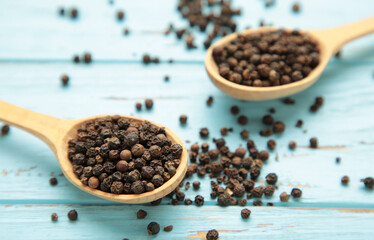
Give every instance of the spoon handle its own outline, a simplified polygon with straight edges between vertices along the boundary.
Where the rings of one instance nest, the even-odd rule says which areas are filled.
[[[334,54],[340,50],[343,45],[350,41],[360,37],[374,32],[374,16],[366,19],[356,22],[337,27],[326,29],[314,31],[314,33],[321,37],[325,42],[329,48],[332,52],[330,53]]]
[[[50,148],[55,152],[55,147],[54,145],[57,141],[62,135],[61,133],[70,125],[66,124],[68,120],[59,119],[54,117],[31,111],[8,103],[0,101],[0,121],[4,122],[4,123],[18,127],[34,135],[42,140],[49,145]]]

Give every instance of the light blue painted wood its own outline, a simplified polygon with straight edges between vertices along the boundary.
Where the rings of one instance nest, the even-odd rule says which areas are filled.
[[[242,128],[229,113],[229,108],[235,104],[240,106],[242,113],[250,118],[247,128],[260,149],[265,149],[267,139],[259,136],[258,131],[263,128],[261,118],[271,106],[277,108],[275,118],[287,124],[286,134],[274,137],[279,144],[263,168],[260,185],[268,172],[276,172],[279,176],[279,187],[274,196],[263,202],[275,202],[276,208],[262,208],[249,206],[254,213],[248,223],[240,218],[241,207],[220,208],[210,197],[210,179],[193,178],[185,181],[201,180],[200,191],[188,190],[186,196],[193,199],[196,194],[204,195],[206,203],[204,207],[186,206],[167,206],[171,200],[165,198],[159,207],[118,204],[96,198],[77,189],[63,177],[53,154],[40,140],[13,127],[9,136],[0,138],[0,239],[121,239],[125,237],[132,239],[148,239],[145,229],[150,220],[175,226],[173,233],[160,233],[155,239],[180,239],[214,228],[221,230],[249,230],[244,232],[221,232],[221,239],[315,239],[328,237],[332,239],[372,239],[374,192],[365,190],[358,179],[374,175],[372,162],[374,126],[372,119],[374,110],[374,61],[373,34],[356,41],[343,48],[343,60],[332,60],[320,80],[309,89],[294,96],[297,102],[295,106],[286,106],[278,100],[256,103],[241,102],[227,97],[211,84],[202,65],[204,57],[204,50],[185,51],[184,44],[173,37],[160,34],[171,21],[179,27],[186,25],[175,10],[175,1],[158,0],[157,9],[148,1],[118,1],[112,6],[105,1],[5,1],[0,4],[0,99],[40,112],[63,118],[80,118],[98,114],[131,114],[163,123],[177,133],[185,141],[204,143],[198,134],[200,127],[209,127],[212,137],[220,137],[219,130],[223,126],[235,128],[226,138],[231,150],[246,143],[238,137]],[[362,0],[359,5],[353,1],[302,1],[302,14],[289,14],[293,0],[279,1],[274,8],[265,9],[262,1],[238,1],[232,5],[244,7],[243,14],[238,20],[240,30],[248,25],[257,26],[260,19],[283,26],[311,29],[336,26],[372,15],[372,1]],[[165,59],[175,58],[177,63],[146,66],[137,63],[145,51]],[[57,6],[78,6],[81,18],[75,22],[57,15]],[[281,204],[278,195],[300,185],[304,196],[299,200]],[[93,52],[94,63],[90,65],[75,65],[70,62],[72,55],[86,51]],[[135,112],[134,105],[145,98],[155,98],[153,111]],[[315,97],[321,95],[325,96],[325,104],[317,114],[307,112]],[[311,136],[317,136],[323,149],[313,150],[305,148]],[[69,223],[65,215],[72,207],[79,211],[79,222]],[[59,76],[66,72],[71,78],[71,85],[67,88],[60,87]],[[115,21],[115,11],[120,8],[126,10],[126,19],[122,24]],[[150,213],[146,220],[135,220],[135,212],[140,208],[145,209]],[[187,126],[181,127],[178,121],[179,114],[187,114],[189,118]],[[351,181],[348,187],[340,186],[340,177],[350,175]],[[293,151],[288,151],[287,143],[294,139],[300,147]],[[60,183],[54,187],[49,186],[48,179],[55,175]],[[50,223],[51,212],[57,212],[60,218],[58,223]],[[214,97],[213,107],[206,107],[205,101],[210,94]],[[131,35],[125,38],[121,33],[124,26],[130,27]],[[297,119],[304,119],[304,129],[294,128]],[[284,207],[314,207],[319,209],[293,209]],[[357,210],[337,211],[330,208],[352,208]],[[168,84],[162,80],[166,73],[171,79]],[[342,158],[341,164],[334,163],[337,156]]]
[[[139,61],[142,55],[146,52],[159,56],[165,60],[171,58],[181,60],[204,60],[204,50],[196,50],[186,51],[184,41],[178,41],[174,35],[165,36],[161,33],[172,23],[178,28],[187,26],[187,22],[182,19],[176,9],[177,1],[165,0],[157,0],[157,11],[148,0],[128,1],[116,1],[114,5],[110,5],[105,1],[93,0],[75,1],[57,1],[37,0],[32,2],[25,0],[20,1],[4,0],[0,12],[0,60],[60,60],[70,61],[73,55],[88,51],[92,52],[94,60],[100,61],[109,60],[131,60]],[[285,27],[313,29],[332,27],[369,17],[373,14],[371,0],[361,0],[358,5],[355,1],[329,1],[329,7],[324,0],[301,1],[302,11],[299,15],[291,13],[291,7],[294,0],[280,0],[273,8],[265,9],[263,1],[257,0],[238,0],[233,2],[233,6],[243,7],[243,15],[238,18],[238,30],[242,30],[248,26],[257,27],[261,19],[280,27]],[[347,49],[357,52],[366,52],[372,45],[374,36],[369,36],[347,46]],[[63,17],[58,16],[57,11],[58,6],[72,7],[76,5],[81,16],[76,21]],[[117,9],[123,9],[127,12],[125,21],[121,22],[116,21],[115,16]],[[131,32],[127,38],[122,33],[125,26],[129,28]],[[197,39],[203,39],[203,34],[196,33]],[[197,41],[200,47],[203,41]],[[373,53],[370,60],[374,60]]]
[[[27,234],[28,239],[84,239],[95,240],[108,239],[113,240],[125,238],[134,239],[204,239],[206,232],[211,229],[218,229],[221,239],[326,239],[327,235],[329,239],[371,239],[374,232],[372,226],[373,212],[356,212],[337,210],[296,209],[269,207],[254,207],[250,208],[252,212],[250,219],[242,220],[240,216],[241,207],[218,208],[210,206],[201,207],[191,206],[183,206],[175,207],[171,206],[141,207],[148,212],[147,218],[140,220],[136,219],[136,213],[140,207],[131,206],[94,206],[38,205],[16,205],[12,206],[1,206],[0,226],[7,226],[6,231],[0,231],[0,239],[19,239]],[[149,237],[146,230],[147,226],[151,221],[156,221],[162,226],[173,224],[174,228],[172,232],[168,233],[161,230],[158,235]],[[72,209],[77,209],[79,219],[75,222],[70,222],[67,218],[67,212]],[[55,211],[59,217],[58,222],[51,222],[50,216]],[[25,230],[33,229],[34,234],[28,234]]]
[[[200,127],[209,127],[211,133],[210,144],[212,138],[220,136],[219,129],[224,126],[234,128],[234,132],[227,137],[227,141],[232,149],[247,143],[240,138],[239,133],[243,128],[238,125],[235,118],[228,112],[231,105],[238,104],[241,108],[242,113],[249,117],[248,130],[260,149],[265,149],[268,138],[259,137],[258,131],[264,127],[261,122],[262,117],[271,106],[278,110],[274,117],[287,123],[286,133],[281,136],[274,136],[278,141],[277,149],[272,153],[269,162],[265,165],[260,179],[263,181],[267,173],[274,172],[279,174],[280,186],[274,197],[266,201],[279,202],[279,194],[283,191],[289,192],[293,186],[302,185],[304,196],[300,201],[283,204],[291,206],[344,207],[374,207],[374,193],[364,190],[360,178],[374,175],[371,158],[374,127],[370,117],[362,117],[373,112],[374,88],[370,65],[360,64],[349,66],[343,62],[332,63],[321,79],[310,89],[295,96],[296,102],[295,106],[288,106],[276,100],[266,102],[246,103],[231,99],[218,91],[209,81],[202,66],[197,64],[183,65],[177,64],[170,68],[168,64],[148,67],[136,64],[120,65],[97,64],[90,66],[77,66],[70,64],[8,64],[0,68],[0,79],[4,79],[0,93],[3,100],[37,111],[63,118],[81,118],[93,115],[119,113],[139,116],[163,123],[177,133],[184,141],[203,142],[198,135]],[[2,164],[1,170],[8,172],[6,176],[0,175],[0,189],[13,190],[0,198],[5,205],[14,201],[21,203],[51,202],[56,203],[110,203],[90,196],[78,190],[61,177],[59,187],[49,188],[48,181],[51,171],[58,175],[60,171],[52,153],[41,141],[17,129],[12,129],[11,135],[0,139],[0,152]],[[309,137],[317,136],[321,146],[332,148],[324,150],[315,150],[300,148],[293,152],[288,150],[288,141],[295,140],[299,146],[308,146]],[[154,109],[150,111],[135,112],[135,102],[150,97],[155,99]],[[322,94],[325,98],[325,104],[316,115],[309,113],[308,109],[315,97]],[[62,72],[68,73],[71,78],[71,85],[65,89],[60,86],[59,77]],[[203,181],[200,193],[209,199],[209,178]],[[186,127],[180,127],[178,120],[179,114],[188,113],[189,119]],[[350,175],[351,184],[347,187],[340,186],[340,178],[344,175]],[[298,119],[304,119],[306,134],[300,129],[293,127]],[[210,94],[214,95],[215,99],[212,107],[207,107],[205,101]],[[171,81],[167,84],[162,80],[165,74],[170,75]],[[334,162],[337,156],[342,157],[342,163],[338,165]],[[32,170],[18,173],[18,169],[28,169],[37,166]],[[194,197],[195,192],[190,190],[188,195]],[[24,151],[17,151],[22,146]],[[46,98],[50,103],[46,105]],[[277,154],[279,161],[275,160]],[[215,204],[214,200],[209,204]]]

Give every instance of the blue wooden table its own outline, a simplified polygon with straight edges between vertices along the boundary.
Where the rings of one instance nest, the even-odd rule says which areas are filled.
[[[161,123],[169,127],[185,141],[203,143],[198,134],[200,127],[209,127],[212,137],[220,137],[219,129],[224,126],[235,128],[226,138],[231,149],[245,144],[238,134],[242,130],[228,110],[235,103],[251,121],[246,127],[260,149],[266,149],[266,139],[257,134],[262,127],[261,118],[271,106],[278,109],[274,117],[287,123],[286,133],[277,137],[278,145],[263,168],[260,184],[268,172],[276,172],[279,177],[279,187],[273,197],[263,200],[275,203],[275,207],[253,207],[250,200],[247,206],[253,213],[247,222],[240,218],[241,206],[220,207],[210,197],[210,178],[192,178],[202,182],[200,191],[188,190],[186,196],[192,198],[199,193],[205,197],[205,206],[170,206],[170,199],[164,199],[160,206],[120,204],[99,199],[77,189],[63,177],[52,151],[38,139],[13,127],[8,137],[0,137],[0,239],[180,239],[191,238],[204,239],[207,230],[218,229],[222,239],[374,239],[374,192],[365,189],[359,179],[374,175],[373,157],[374,151],[374,35],[367,36],[343,47],[341,59],[333,59],[319,81],[309,89],[294,96],[296,105],[285,105],[279,100],[260,102],[244,102],[232,99],[215,88],[206,75],[203,64],[204,51],[200,49],[187,51],[183,42],[177,40],[174,35],[166,36],[162,33],[170,23],[182,28],[186,23],[176,10],[176,1],[166,0],[115,1],[113,5],[97,0],[74,1],[20,0],[2,0],[0,10],[0,99],[36,111],[62,118],[79,118],[100,114],[116,114],[135,115]],[[332,27],[374,15],[374,5],[372,0],[350,1],[329,0],[301,1],[302,10],[298,15],[291,12],[292,0],[277,1],[274,7],[266,9],[262,0],[236,0],[232,5],[243,8],[243,15],[237,18],[238,29],[242,30],[247,26],[257,26],[262,19],[277,26],[310,29]],[[147,235],[146,227],[150,221],[156,221],[163,225],[174,224],[172,233],[161,232],[152,238]],[[289,192],[294,186],[303,189],[303,197],[298,201],[280,202],[278,195],[284,191]],[[58,6],[67,7],[76,6],[79,10],[79,18],[75,21],[57,15]],[[72,55],[90,51],[93,56],[93,64],[72,64]],[[134,105],[145,98],[153,98],[155,103],[152,111],[135,112]],[[161,58],[161,64],[145,66],[139,61],[145,52]],[[325,105],[315,114],[308,111],[315,97],[320,95],[325,97]],[[59,78],[64,72],[71,77],[71,85],[65,89],[61,87]],[[66,216],[69,209],[77,209],[79,216],[78,221],[70,223]],[[313,150],[308,148],[309,137],[318,137],[321,148]],[[126,15],[124,22],[117,22],[114,15],[118,9],[125,9]],[[137,221],[135,212],[141,208],[149,212],[146,219]],[[188,126],[180,127],[178,119],[181,114],[188,114]],[[299,147],[294,151],[287,150],[290,139],[296,141]],[[342,186],[339,179],[346,174],[351,180],[348,186]],[[58,186],[49,186],[49,177],[58,178]],[[205,102],[209,95],[214,97],[213,106],[207,107]],[[304,119],[303,129],[293,127],[298,119]],[[57,222],[51,222],[50,216],[54,211],[60,216]],[[131,31],[127,37],[122,34],[125,26]],[[164,75],[170,75],[170,82],[163,82]],[[334,163],[337,156],[342,159],[340,164]],[[173,64],[166,63],[169,58],[175,59]]]

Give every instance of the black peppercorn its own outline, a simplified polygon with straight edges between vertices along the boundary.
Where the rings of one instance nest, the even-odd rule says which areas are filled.
[[[143,219],[147,216],[147,212],[141,209],[139,211],[138,209],[137,215],[137,219]]]
[[[292,197],[295,198],[300,198],[302,195],[302,191],[298,188],[293,188],[291,192]]]
[[[289,149],[294,150],[296,147],[296,142],[292,141],[290,141],[289,144]]]
[[[164,227],[164,231],[167,232],[171,232],[173,229],[173,225],[167,225],[165,226]]]
[[[239,107],[235,105],[236,106],[232,106],[230,109],[230,112],[234,115],[238,114],[240,111]]]
[[[123,20],[125,14],[124,13],[122,10],[118,10],[120,11],[117,11],[117,19],[119,20]]]
[[[88,64],[92,62],[92,58],[90,53],[85,53],[83,57],[85,63]]]
[[[241,217],[244,219],[248,219],[250,217],[251,213],[252,212],[248,209],[246,208],[242,210],[241,211]]]
[[[153,100],[151,99],[146,99],[145,102],[146,109],[152,109],[153,105]]]
[[[159,224],[155,222],[151,222],[147,227],[148,235],[154,235],[158,234],[160,230],[160,226]]]
[[[194,190],[198,190],[200,187],[200,182],[199,181],[195,181],[194,180],[193,185]]]
[[[219,238],[219,234],[217,230],[213,229],[211,230],[209,230],[206,235],[206,239],[209,240],[217,240]]]
[[[341,179],[341,181],[343,185],[347,185],[349,182],[349,177],[347,176],[343,176]]]
[[[269,184],[275,185],[278,179],[277,175],[274,173],[269,173],[266,177],[266,182]]]
[[[180,123],[182,124],[186,124],[187,120],[187,115],[181,115],[179,118]]]
[[[267,146],[270,150],[274,150],[276,146],[276,141],[274,139],[270,139],[269,141],[268,139]]]
[[[313,148],[317,148],[318,146],[318,142],[317,138],[314,137],[310,139],[310,147]]]
[[[64,75],[61,76],[61,81],[63,86],[67,86],[69,82],[69,77],[68,76],[64,74]]]
[[[1,135],[4,136],[8,135],[8,134],[10,130],[10,129],[9,125],[3,125],[1,129]]]
[[[68,213],[68,217],[70,221],[76,221],[78,217],[78,214],[76,210],[74,208],[72,211],[71,209]]]
[[[212,105],[213,101],[214,100],[212,96],[209,96],[206,102],[207,105],[210,106]]]
[[[209,130],[206,128],[202,128],[200,131],[200,136],[203,138],[207,138],[209,135]]]
[[[289,195],[285,192],[283,192],[282,194],[281,192],[280,199],[282,202],[287,202],[289,200],[290,196],[291,195]]]
[[[51,220],[55,222],[56,221],[58,220],[58,215],[56,213],[52,213],[51,218]]]
[[[195,204],[198,206],[202,206],[204,203],[204,197],[200,196],[202,195],[197,195],[195,198]]]
[[[372,177],[369,177],[361,179],[361,182],[363,182],[366,188],[371,189],[373,189],[374,187],[374,178]]]
[[[51,178],[49,181],[50,185],[53,186],[57,185],[58,182],[56,178]]]

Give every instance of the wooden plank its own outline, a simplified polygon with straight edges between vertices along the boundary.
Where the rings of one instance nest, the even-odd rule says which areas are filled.
[[[234,132],[225,138],[232,149],[246,143],[239,138],[240,127],[233,116],[229,114],[229,107],[235,104],[239,105],[243,114],[248,115],[250,122],[247,127],[260,149],[265,149],[267,139],[259,136],[258,131],[264,127],[261,122],[262,117],[270,107],[276,107],[275,119],[284,121],[287,125],[286,133],[280,136],[275,136],[278,142],[278,147],[264,167],[260,178],[262,182],[267,173],[276,172],[279,176],[279,188],[274,197],[265,200],[284,206],[357,207],[374,208],[374,192],[365,190],[360,182],[360,178],[374,175],[371,160],[374,128],[372,118],[374,107],[372,68],[371,64],[348,64],[344,60],[331,63],[322,78],[310,89],[294,96],[296,102],[295,106],[286,106],[278,100],[263,102],[243,102],[232,99],[219,92],[209,81],[202,66],[195,64],[144,66],[140,64],[95,64],[91,66],[79,66],[68,64],[0,64],[0,94],[2,99],[30,109],[63,118],[77,118],[100,114],[132,114],[162,123],[171,128],[184,140],[204,142],[198,135],[200,127],[209,127],[211,133],[210,144],[212,137],[220,137],[219,130],[222,126],[234,127]],[[57,175],[61,172],[52,153],[44,144],[35,138],[13,127],[9,137],[0,138],[0,173],[0,188],[4,194],[0,194],[0,203],[6,204],[19,203],[54,203],[111,204],[75,189],[67,180]],[[279,203],[279,194],[284,191],[289,192],[294,186],[301,186],[304,192],[303,198],[299,201],[292,201],[286,204]],[[199,193],[206,197],[207,204],[213,205],[217,203],[209,198],[210,178],[200,179],[203,188],[198,192],[189,189],[187,196],[192,198]],[[134,103],[148,97],[156,99],[153,111],[135,112]],[[312,114],[307,111],[317,95],[324,95],[326,103],[318,113]],[[317,136],[323,148],[318,150],[305,149],[311,136]],[[71,85],[65,89],[61,87],[58,78],[62,72],[68,73],[71,78]],[[187,127],[179,126],[178,118],[181,113],[187,113],[189,118]],[[287,145],[290,140],[295,140],[300,147],[295,152],[289,151]],[[344,175],[350,176],[351,182],[348,187],[340,186],[340,178]],[[51,175],[58,176],[59,185],[55,187],[50,187],[48,181]],[[212,108],[204,104],[209,94],[215,98]],[[303,119],[305,124],[302,130],[294,127],[297,119]],[[171,81],[167,84],[162,80],[165,74],[170,75]],[[342,163],[338,165],[334,162],[337,156],[342,157]]]
[[[372,226],[372,221],[374,214],[373,210],[363,210],[351,211],[336,209],[297,209],[269,207],[255,207],[249,208],[252,212],[250,219],[242,220],[240,216],[241,207],[220,208],[209,206],[198,207],[192,206],[180,206],[176,207],[168,206],[147,207],[143,206],[129,206],[123,205],[119,206],[49,205],[1,205],[0,210],[0,226],[7,226],[7,231],[0,231],[0,239],[81,239],[120,239],[124,238],[135,239],[205,239],[206,231],[213,229],[218,229],[221,239],[316,239],[328,236],[340,239],[370,239],[374,233]],[[170,224],[174,226],[173,231],[168,233],[161,230],[159,234],[153,237],[149,237],[146,230],[147,226],[152,221],[157,221],[162,227]],[[70,222],[67,217],[67,212],[72,209],[76,209],[78,213],[78,221]],[[141,208],[149,212],[146,218],[142,220],[136,219],[136,211]],[[59,217],[58,222],[51,222],[50,216],[55,211]]]
[[[184,41],[178,41],[174,35],[164,36],[162,33],[171,22],[178,28],[187,26],[187,22],[182,19],[176,8],[176,1],[164,0],[157,0],[157,11],[147,0],[129,1],[116,1],[114,5],[110,5],[105,1],[96,0],[74,1],[56,1],[36,0],[31,3],[27,0],[11,1],[3,1],[0,11],[0,60],[5,61],[70,61],[73,55],[89,51],[93,54],[94,61],[106,61],[110,60],[121,61],[139,61],[144,53],[148,52],[160,57],[164,60],[172,59],[187,61],[203,61],[205,52],[201,47],[204,38],[204,34],[196,33],[197,43],[201,46],[199,50],[186,51]],[[302,10],[300,14],[293,14],[290,9],[295,0],[278,1],[274,7],[268,9],[264,7],[264,1],[250,1],[243,0],[232,3],[236,7],[240,7],[244,10],[242,16],[237,18],[238,30],[243,30],[248,26],[257,27],[261,20],[282,27],[312,29],[332,27],[358,20],[373,15],[372,8],[363,6],[372,6],[372,0],[361,0],[359,5],[353,1],[341,1],[337,0],[329,1],[332,7],[326,7],[326,2],[322,0],[308,1],[301,1]],[[370,51],[374,36],[368,36],[349,45],[345,50],[353,55]],[[75,5],[78,9],[80,16],[75,22],[67,17],[58,17],[57,10],[60,5],[69,8]],[[116,21],[115,14],[118,9],[125,9],[127,18],[122,22]],[[129,28],[131,32],[126,38],[122,33],[125,26]],[[374,59],[373,54],[369,54],[372,62]]]

